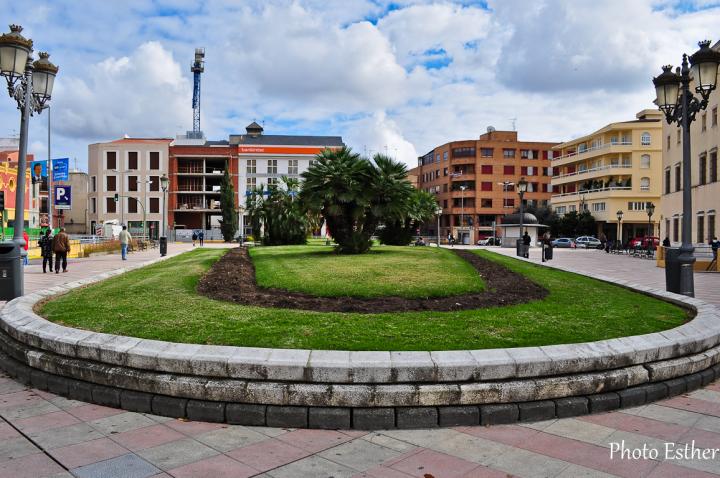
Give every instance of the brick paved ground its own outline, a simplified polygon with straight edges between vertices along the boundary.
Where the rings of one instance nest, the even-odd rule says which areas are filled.
[[[30,389],[0,374],[0,478],[79,477],[324,477],[427,478],[520,476],[525,477],[707,477],[720,475],[720,453],[713,459],[665,459],[665,444],[693,444],[698,449],[720,449],[720,382],[704,389],[650,405],[605,414],[520,425],[423,430],[400,430],[369,432],[277,429],[192,422],[128,412],[69,400],[44,392]],[[606,268],[609,275],[615,273],[609,258],[593,251],[560,251],[555,264]],[[73,261],[71,273],[58,276],[65,281],[123,265],[115,256],[90,262]],[[660,452],[657,459],[610,459],[610,443],[624,442],[627,449],[642,447]],[[657,274],[647,261],[634,263],[626,259],[618,270],[651,280]],[[28,276],[28,289],[41,286],[46,279]],[[130,261],[140,261],[152,256],[153,252],[133,255]],[[708,275],[709,285],[703,285],[709,292],[720,277]],[[171,246],[171,255],[186,250],[187,246]],[[32,264],[26,273],[36,274]]]

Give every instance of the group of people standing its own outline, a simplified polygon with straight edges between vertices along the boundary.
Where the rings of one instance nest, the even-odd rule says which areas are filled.
[[[64,228],[60,228],[59,232],[54,237],[48,227],[38,242],[43,260],[43,273],[47,273],[48,265],[51,273],[53,269],[53,254],[54,256],[54,269],[56,274],[58,274],[62,265],[62,272],[67,272],[67,257],[71,249],[69,238]]]

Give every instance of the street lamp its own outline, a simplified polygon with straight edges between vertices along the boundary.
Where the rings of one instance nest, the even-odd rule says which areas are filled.
[[[32,62],[33,42],[21,35],[22,27],[18,25],[10,25],[10,33],[0,34],[0,75],[4,76],[7,82],[10,97],[16,100],[17,106],[21,113],[18,164],[17,174],[13,244],[6,244],[13,252],[13,257],[21,258],[23,242],[25,200],[25,177],[27,166],[27,151],[29,118],[34,113],[41,113],[51,98],[54,81],[59,68],[49,61],[49,54],[44,52],[39,53],[40,59]],[[19,259],[12,273],[12,290],[0,291],[3,299],[9,300],[23,295],[24,291],[23,275]]]
[[[518,193],[520,198],[520,218],[519,227],[520,231],[519,235],[518,246],[522,240],[523,234],[524,207],[523,200],[524,195],[527,190],[528,184],[524,177],[521,177],[517,184]],[[516,253],[518,256],[522,256],[521,249],[524,251],[524,245],[522,248],[518,247]]]
[[[467,186],[463,185],[460,186],[461,194],[461,219],[460,223],[461,229],[461,234],[463,233],[464,227],[464,192],[467,188]]]
[[[676,261],[666,260],[666,278],[676,277],[678,265],[679,267],[679,289],[674,291],[694,298],[694,288],[693,265],[695,261],[691,237],[692,230],[691,163],[690,125],[699,111],[706,109],[711,92],[716,88],[720,53],[710,49],[710,40],[697,43],[700,49],[688,58],[684,53],[681,65],[674,73],[670,64],[662,67],[663,72],[652,80],[656,90],[656,105],[664,112],[668,124],[676,123],[683,129],[683,150],[682,154],[683,170],[683,192],[682,241]],[[693,79],[695,83],[695,92],[699,94],[699,98],[690,92],[690,83]]]
[[[162,228],[162,235],[160,238],[160,252],[161,256],[165,256],[167,253],[167,234],[166,227],[167,229],[166,221],[167,199],[166,200],[167,191],[169,183],[169,179],[164,172],[160,179],[160,185],[163,192],[163,205]]]
[[[440,221],[443,210],[439,205],[435,211],[437,218],[437,246],[439,249],[440,245]]]
[[[646,210],[648,217],[648,230],[649,232],[648,237],[652,237],[654,232],[654,227],[652,226],[651,219],[654,213],[655,207],[655,205],[651,202],[647,202],[646,206]]]
[[[619,239],[621,246],[622,244],[622,227],[621,223],[624,214],[622,210],[617,210],[616,214],[618,221],[618,241]]]

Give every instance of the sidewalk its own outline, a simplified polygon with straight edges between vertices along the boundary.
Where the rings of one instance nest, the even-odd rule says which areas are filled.
[[[697,448],[720,448],[720,383],[715,383],[701,390],[646,406],[609,413],[519,425],[423,430],[397,430],[373,432],[277,429],[185,421],[119,410],[70,400],[23,386],[0,372],[0,478],[81,477],[93,478],[132,477],[274,477],[278,478],[347,477],[431,478],[526,477],[720,477],[720,453],[713,459],[665,459],[665,443],[693,445]],[[61,281],[65,282],[126,265],[118,256],[103,256],[95,258],[71,261],[68,274],[42,274],[41,267],[33,264],[26,270],[27,291]],[[628,449],[647,447],[659,451],[658,459],[610,459],[610,444],[624,442]],[[562,251],[555,264],[589,263],[591,268],[596,260],[610,268],[604,255],[590,251]],[[156,250],[132,254],[128,262],[142,262],[160,253]],[[167,255],[174,255],[192,248],[188,245],[171,245]]]

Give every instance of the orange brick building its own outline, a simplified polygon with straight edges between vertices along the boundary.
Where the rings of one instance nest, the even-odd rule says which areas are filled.
[[[528,191],[524,196],[524,204],[548,205],[551,195],[550,179],[552,175],[550,161],[553,153],[551,149],[558,142],[536,142],[518,141],[517,131],[497,131],[490,129],[476,140],[455,141],[439,146],[418,159],[418,166],[409,172],[418,178],[417,187],[436,195],[439,205],[444,209],[440,221],[440,235],[444,238],[451,232],[459,243],[475,243],[479,238],[502,234],[499,226],[504,215],[512,213],[519,205],[519,198],[515,186],[522,176],[528,181]],[[421,233],[433,236],[437,234],[436,221],[430,221]]]

